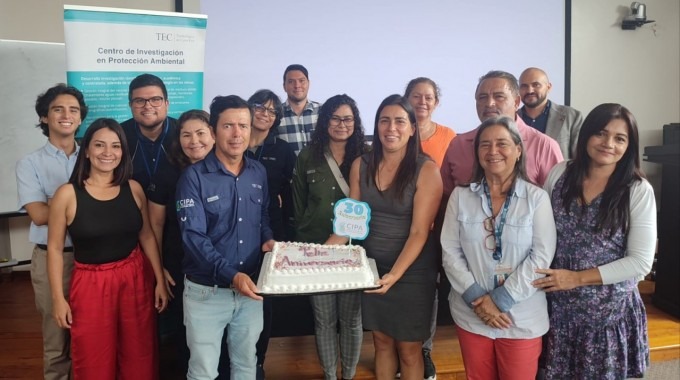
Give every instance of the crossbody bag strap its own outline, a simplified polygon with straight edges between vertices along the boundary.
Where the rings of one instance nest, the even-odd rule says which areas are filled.
[[[327,162],[336,180],[345,196],[348,197],[349,195],[349,186],[344,178],[341,173],[338,164],[327,149],[324,154]]]

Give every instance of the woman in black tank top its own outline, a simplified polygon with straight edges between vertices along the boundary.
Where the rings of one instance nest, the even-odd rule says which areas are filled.
[[[53,316],[60,327],[70,329],[74,379],[158,378],[157,364],[156,313],[164,310],[168,301],[157,244],[148,222],[146,200],[141,185],[130,179],[131,169],[127,141],[119,124],[114,119],[97,119],[89,127],[82,141],[83,147],[80,151],[69,183],[59,188],[50,205],[47,263],[53,302]],[[63,242],[67,229],[74,243],[75,268],[73,272],[69,300],[64,297],[62,278],[62,256]]]

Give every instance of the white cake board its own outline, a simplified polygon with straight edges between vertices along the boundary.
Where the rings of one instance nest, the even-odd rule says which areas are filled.
[[[264,292],[259,291],[255,293],[262,296],[296,296],[303,295],[324,294],[339,293],[352,291],[378,289],[383,285],[378,285],[370,287],[365,287],[349,288],[341,290],[334,290],[330,291],[326,290],[313,291],[301,293],[286,293]],[[266,276],[265,269],[269,267],[273,254],[272,252],[266,252],[262,264],[260,271],[260,275],[258,279],[257,286],[258,290],[262,288],[262,284]],[[380,279],[375,261],[373,258],[367,258],[370,269],[376,279]]]

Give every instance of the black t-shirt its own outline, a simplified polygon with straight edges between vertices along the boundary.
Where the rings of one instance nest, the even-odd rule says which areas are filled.
[[[146,196],[158,186],[155,182],[155,177],[166,177],[172,175],[178,171],[168,160],[171,142],[177,127],[177,120],[173,118],[168,117],[164,126],[164,130],[156,140],[152,141],[142,135],[137,124],[134,119],[129,119],[121,124],[126,136],[133,166],[133,172],[132,179],[140,183],[144,191]]]
[[[182,273],[182,262],[184,255],[178,220],[177,221],[176,202],[175,197],[176,187],[180,174],[180,170],[159,172],[154,178],[155,185],[152,191],[147,191],[147,197],[150,202],[165,206],[165,220],[163,232],[162,247],[162,259],[164,267],[173,275]]]
[[[293,239],[292,232],[288,227],[293,225],[293,205],[291,188],[290,184],[293,170],[295,166],[296,156],[290,144],[281,139],[274,136],[270,133],[265,140],[263,144],[254,151],[246,150],[246,157],[258,160],[265,167],[267,174],[269,197],[270,195],[269,206],[270,226],[274,234],[274,239],[278,241],[288,241]],[[279,195],[281,199],[282,206],[279,206]]]
[[[74,185],[77,207],[74,219],[67,229],[74,243],[74,257],[76,261],[88,264],[99,264],[117,261],[127,257],[138,244],[138,236],[142,226],[142,217],[128,182],[120,185],[120,192],[114,199],[102,201],[95,199],[85,189]]]

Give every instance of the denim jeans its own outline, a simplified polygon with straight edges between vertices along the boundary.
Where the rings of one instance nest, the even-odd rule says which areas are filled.
[[[218,367],[221,342],[225,328],[227,328],[227,340],[231,369],[231,380],[251,380],[256,378],[256,344],[263,326],[263,307],[261,302],[242,295],[233,289],[212,287],[196,284],[185,278],[184,303],[184,322],[186,327],[187,343],[190,350],[189,368],[186,379],[196,380],[201,379],[215,379],[218,375]]]

